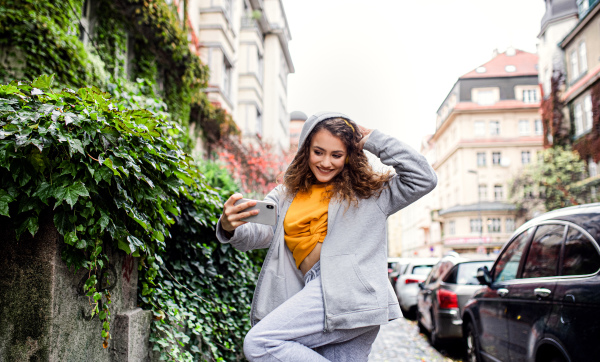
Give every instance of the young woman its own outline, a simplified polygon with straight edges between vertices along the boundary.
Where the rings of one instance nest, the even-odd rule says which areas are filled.
[[[366,361],[380,326],[401,316],[397,299],[387,278],[387,246],[386,221],[388,217],[431,191],[437,184],[436,175],[424,157],[397,139],[360,126],[341,113],[325,112],[311,116],[303,126],[296,156],[286,171],[283,182],[268,194],[266,199],[278,204],[278,220],[274,227],[253,223],[246,223],[240,220],[258,212],[244,210],[255,205],[254,201],[233,205],[243,195],[235,194],[224,204],[224,211],[217,228],[218,239],[243,251],[269,247],[257,284],[251,310],[252,328],[244,340],[244,353],[249,361]],[[382,162],[394,168],[395,174],[373,172],[363,149],[379,157]]]

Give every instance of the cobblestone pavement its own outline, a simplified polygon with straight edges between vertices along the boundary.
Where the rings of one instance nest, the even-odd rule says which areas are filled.
[[[378,336],[373,345],[371,353],[369,356],[369,362],[443,362],[462,361],[456,357],[452,358],[444,356],[430,345],[425,335],[419,333],[418,327],[415,321],[400,318],[382,326]]]

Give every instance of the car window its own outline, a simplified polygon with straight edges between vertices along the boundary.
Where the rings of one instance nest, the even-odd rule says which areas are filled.
[[[429,274],[427,279],[426,284],[428,284],[436,282],[439,276],[438,269],[439,271],[440,263],[438,263],[432,268]]]
[[[480,267],[487,266],[489,270],[492,266],[494,261],[479,261],[475,262],[467,262],[459,264],[453,268],[451,272],[444,278],[444,282],[448,283],[464,285],[478,285],[480,284],[477,278],[477,271]]]
[[[494,281],[506,281],[515,279],[518,271],[518,268],[521,257],[529,239],[535,228],[531,228],[516,237],[508,246],[499,257],[494,269],[492,279]]]
[[[565,225],[550,224],[538,226],[536,230],[528,252],[526,261],[523,269],[522,278],[533,278],[554,276],[558,275],[558,263],[561,245],[564,235]]]
[[[412,273],[410,274],[423,275],[428,275],[434,265],[417,265],[419,266],[414,266],[412,269]]]
[[[595,273],[600,269],[600,256],[592,241],[575,228],[569,228],[565,243],[564,260],[563,259],[562,275],[583,275]]]

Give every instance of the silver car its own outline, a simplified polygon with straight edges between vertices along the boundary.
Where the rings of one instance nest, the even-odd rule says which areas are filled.
[[[418,283],[423,282],[433,267],[440,259],[438,258],[411,258],[410,262],[404,270],[403,274],[398,277],[394,287],[402,312],[405,317],[412,318],[416,315],[417,295],[419,290]]]
[[[429,334],[432,346],[438,345],[441,340],[462,338],[462,324],[461,313],[465,304],[474,293],[481,288],[477,279],[477,270],[484,266],[491,268],[494,259],[485,255],[466,257],[455,254],[443,257],[433,268],[425,281],[419,284],[419,290],[417,298],[417,320],[420,331]]]

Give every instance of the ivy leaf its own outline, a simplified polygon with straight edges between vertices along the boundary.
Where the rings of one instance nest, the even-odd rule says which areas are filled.
[[[51,86],[53,82],[54,78],[54,74],[50,75],[42,75],[40,76],[31,83],[31,86],[36,88],[45,89],[49,89]]]
[[[0,214],[6,216],[10,217],[8,204],[13,201],[14,201],[14,198],[4,190],[0,188]]]
[[[70,139],[67,139],[69,146],[70,155],[73,156],[74,151],[76,151],[84,155],[85,155],[85,153],[82,146],[82,142],[81,141],[77,139],[73,139],[69,138]]]
[[[69,186],[56,188],[54,195],[57,200],[55,207],[64,201],[66,201],[72,208],[77,201],[78,197],[88,197],[89,195],[88,190],[82,182],[77,182]]]
[[[67,232],[64,236],[64,242],[70,245],[75,245],[75,243],[77,243],[79,239],[77,236],[75,231],[70,231],[72,232]]]
[[[33,215],[25,219],[17,228],[15,232],[16,234],[16,238],[18,241],[22,233],[26,230],[30,232],[32,236],[35,236],[39,228],[38,219],[37,215]]]

